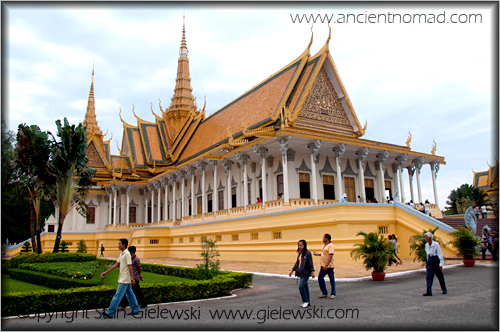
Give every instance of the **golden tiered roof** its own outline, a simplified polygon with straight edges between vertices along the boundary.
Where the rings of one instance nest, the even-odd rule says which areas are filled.
[[[134,106],[132,110],[137,120],[137,125],[131,125],[122,120],[124,129],[120,155],[108,157],[111,165],[113,178],[146,182],[151,179],[201,158],[220,159],[220,149],[244,148],[253,144],[254,139],[264,137],[273,137],[279,134],[285,134],[380,148],[405,153],[411,152],[410,148],[360,139],[364,135],[366,127],[362,128],[329,51],[329,42],[331,38],[331,29],[327,40],[322,48],[312,57],[309,51],[313,41],[312,31],[310,41],[303,53],[281,69],[205,119],[205,104],[201,112],[197,107],[192,91],[184,21],[183,26],[174,93],[169,107],[164,109],[159,101],[160,113],[156,114],[151,103],[154,122],[150,122],[137,117]],[[433,156],[441,163],[445,163],[443,157]],[[414,155],[424,155],[415,151]]]

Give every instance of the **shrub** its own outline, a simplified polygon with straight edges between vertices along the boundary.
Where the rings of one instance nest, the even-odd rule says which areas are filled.
[[[51,274],[73,279],[79,279],[86,280],[92,278],[97,269],[99,265],[96,261],[92,261],[90,262],[62,262],[40,263],[24,263],[19,265],[20,269],[35,271]]]
[[[384,236],[374,232],[366,233],[361,231],[356,236],[360,235],[364,237],[363,243],[357,243],[353,246],[357,247],[351,251],[350,255],[356,260],[359,258],[363,259],[363,263],[367,271],[368,270],[373,268],[374,272],[383,272],[387,266],[389,260],[393,255],[394,246],[393,245],[384,240]]]
[[[200,254],[203,260],[203,264],[197,264],[196,266],[198,275],[200,279],[211,279],[219,273],[220,267],[220,263],[218,258],[220,255],[215,244],[216,242],[204,236],[201,236],[201,243],[202,251]]]
[[[454,240],[450,242],[458,251],[458,255],[463,257],[465,259],[472,259],[479,254],[476,248],[481,241],[480,237],[473,236],[467,228],[463,226],[455,228],[457,229],[450,234],[454,237]]]
[[[87,247],[85,242],[83,239],[79,241],[77,245],[77,252],[80,253],[87,253]]]
[[[29,241],[25,241],[20,252],[23,253],[28,253],[32,251],[31,244]]]
[[[11,268],[8,272],[10,277],[14,279],[42,286],[49,287],[55,289],[65,289],[79,287],[88,287],[100,285],[102,284],[103,280],[99,275],[106,270],[106,265],[99,265],[92,277],[85,280],[65,277],[42,272],[38,271],[34,271],[16,268]]]
[[[446,244],[438,237],[434,235],[439,228],[438,226],[434,229],[425,230],[420,234],[412,235],[409,240],[410,246],[410,254],[414,254],[415,256],[413,260],[414,262],[418,260],[424,264],[426,264],[427,260],[427,256],[425,250],[425,245],[426,243],[424,234],[428,232],[432,233],[434,236],[432,240],[439,243],[442,248],[446,247]]]
[[[13,268],[18,268],[19,264],[26,263],[32,263],[55,262],[75,262],[94,261],[97,259],[95,255],[82,253],[67,253],[44,253],[40,254],[34,253],[28,253],[16,256],[10,259],[9,258],[8,267]]]
[[[69,252],[69,249],[67,249],[67,243],[63,240],[60,245],[59,252],[66,253],[64,252]]]
[[[107,308],[117,289],[105,285],[102,286],[49,291],[42,291],[31,293],[16,293],[6,294],[2,299],[2,317],[47,312],[67,311],[74,310]],[[145,284],[140,286],[149,303],[171,302],[206,298],[229,295],[233,289],[243,287],[251,282],[253,275],[233,272],[222,272],[211,280],[197,280],[182,282],[174,282],[166,284]],[[143,264],[146,266],[154,264]]]

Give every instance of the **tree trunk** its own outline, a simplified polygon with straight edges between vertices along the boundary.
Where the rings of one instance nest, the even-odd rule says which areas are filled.
[[[61,240],[61,236],[63,224],[65,219],[66,215],[63,215],[60,211],[59,216],[59,218],[57,234],[54,245],[53,252],[53,253],[57,253],[59,249],[59,247]]]
[[[35,221],[35,212],[34,207],[32,201],[30,204],[30,223],[31,243],[33,252],[37,252],[37,245]]]
[[[37,244],[37,253],[40,254],[42,253],[41,237],[40,234],[41,233],[40,226],[40,221],[38,221],[37,224],[36,236]]]

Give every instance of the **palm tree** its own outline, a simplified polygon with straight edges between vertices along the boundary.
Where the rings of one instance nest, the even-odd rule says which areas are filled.
[[[358,243],[353,246],[357,247],[351,251],[350,255],[356,260],[360,258],[363,259],[363,263],[366,269],[369,270],[373,268],[374,272],[384,272],[389,260],[393,255],[394,246],[393,245],[384,240],[384,236],[375,232],[367,233],[361,231],[356,235],[364,237],[363,243]]]
[[[464,184],[459,187],[451,192],[446,203],[451,207],[447,209],[453,214],[462,214],[466,211],[469,206],[474,205],[478,206],[487,205],[491,205],[491,202],[488,198],[487,193],[483,190],[468,184]]]
[[[58,253],[64,219],[74,206],[82,216],[86,216],[86,206],[84,200],[84,196],[91,184],[91,180],[95,173],[95,169],[90,167],[85,166],[88,160],[86,156],[87,144],[87,140],[86,127],[82,127],[81,123],[76,127],[70,124],[65,117],[63,127],[60,120],[56,120],[57,131],[56,136],[61,140],[57,141],[52,135],[53,141],[52,158],[49,165],[49,179],[52,199],[58,208],[58,229],[53,251]]]
[[[40,219],[40,212],[41,198],[43,195],[43,183],[41,179],[41,174],[46,174],[47,168],[47,164],[50,154],[50,145],[47,132],[42,132],[37,125],[28,126],[24,124],[20,124],[18,128],[17,141],[15,152],[15,163],[18,172],[17,177],[13,182],[18,185],[27,188],[29,193],[30,211],[30,229],[33,251],[41,254],[40,235],[41,228]]]
[[[428,232],[433,234],[440,228],[438,227],[434,229],[425,230],[420,234],[412,235],[409,240],[410,244],[410,254],[415,253],[414,262],[418,260],[419,261],[425,264],[427,260],[427,256],[425,250],[425,245],[426,243],[424,234]],[[434,236],[432,241],[439,243],[441,247],[446,247],[446,244],[438,237]]]

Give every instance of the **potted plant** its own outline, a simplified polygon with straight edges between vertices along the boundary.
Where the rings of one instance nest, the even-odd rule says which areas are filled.
[[[355,249],[352,250],[350,254],[356,261],[360,258],[363,259],[363,264],[367,270],[373,269],[372,278],[375,281],[383,281],[385,277],[385,271],[389,260],[393,255],[393,245],[384,240],[384,236],[378,233],[372,232],[367,234],[367,233],[361,231],[356,235],[364,237],[363,243],[358,243],[354,245]]]
[[[449,234],[454,237],[454,240],[450,242],[456,249],[458,251],[458,255],[463,257],[464,266],[469,267],[473,267],[475,263],[474,257],[478,255],[477,246],[480,244],[481,240],[479,237],[472,235],[468,228],[461,226],[456,228],[456,230]]]
[[[427,256],[425,250],[425,245],[426,243],[424,234],[428,232],[434,234],[433,241],[438,242],[443,249],[447,245],[439,238],[434,233],[439,229],[438,227],[434,229],[425,230],[420,234],[412,235],[409,240],[410,246],[410,254],[414,254],[415,256],[413,260],[414,262],[418,260],[425,265],[427,261]]]

